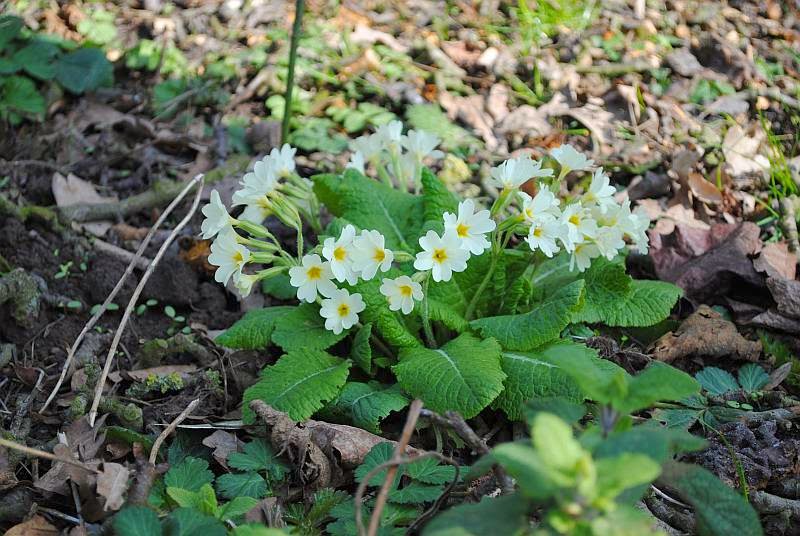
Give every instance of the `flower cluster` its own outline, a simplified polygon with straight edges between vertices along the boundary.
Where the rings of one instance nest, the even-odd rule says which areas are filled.
[[[587,270],[593,259],[602,256],[613,259],[629,240],[640,250],[646,250],[648,219],[638,212],[632,212],[628,200],[619,201],[606,173],[568,144],[552,150],[550,154],[560,173],[527,156],[510,159],[491,169],[491,181],[501,191],[490,210],[482,209],[472,198],[458,203],[455,213],[443,212],[441,233],[431,229],[418,240],[420,249],[416,254],[388,249],[384,236],[378,230],[358,229],[350,224],[306,253],[303,242],[303,219],[320,235],[319,209],[309,181],[295,174],[294,149],[286,145],[257,162],[241,181],[241,188],[233,195],[233,205],[244,207],[237,219],[230,215],[216,190],[211,192],[210,203],[203,208],[202,237],[214,238],[208,262],[218,267],[214,278],[223,285],[231,282],[244,297],[258,281],[286,272],[300,302],[320,303],[320,314],[325,320],[325,327],[337,334],[355,325],[366,305],[361,295],[346,288],[388,272],[394,263],[412,263],[416,273],[391,278],[383,276],[379,290],[392,310],[408,315],[425,297],[423,285],[449,281],[455,273],[466,271],[469,259],[491,250],[491,255],[500,255],[514,235],[521,235],[532,250],[551,258],[562,250],[571,254],[570,269]],[[411,130],[404,136],[401,122],[393,121],[372,134],[355,139],[349,167],[364,172],[367,164],[389,184],[405,191],[418,188],[424,158],[441,156],[436,135]],[[572,171],[592,171],[591,181],[583,194],[562,205],[558,195],[561,180]],[[292,256],[262,223],[271,214],[297,231],[297,254]],[[536,179],[536,194],[532,196],[518,189],[532,179]],[[246,264],[270,265],[252,274],[244,273]]]

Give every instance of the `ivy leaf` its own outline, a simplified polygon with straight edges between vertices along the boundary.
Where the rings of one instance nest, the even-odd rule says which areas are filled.
[[[315,304],[303,303],[275,319],[275,326],[272,335],[272,341],[283,349],[288,352],[295,350],[324,350],[331,347],[345,337],[350,330],[343,331],[339,334],[335,334],[324,327],[324,321],[319,312],[319,306]]]
[[[209,465],[207,461],[199,458],[187,456],[175,466],[169,469],[164,478],[165,486],[170,487],[179,488],[194,492],[199,490],[204,485],[210,483],[214,480],[214,473],[208,469]]]
[[[584,399],[576,382],[557,365],[549,361],[546,357],[563,355],[563,360],[568,360],[570,355],[579,352],[593,353],[586,346],[565,341],[558,341],[528,352],[520,352],[504,351],[501,355],[501,366],[507,377],[504,389],[493,405],[503,410],[511,420],[524,420],[524,405],[533,398],[560,397],[572,402],[580,402]]]
[[[253,350],[264,349],[268,347],[277,319],[297,309],[291,306],[275,306],[249,311],[229,328],[215,339],[215,343],[229,348]]]
[[[202,514],[195,509],[191,508],[179,508],[170,513],[165,522],[165,530],[166,536],[194,536],[201,534],[204,536],[226,536],[226,530],[223,524],[218,520],[213,517]]]
[[[218,493],[225,498],[232,499],[239,496],[250,497],[257,499],[265,497],[268,492],[268,485],[264,478],[259,474],[255,472],[248,472],[246,473],[230,473],[219,476],[216,481],[216,485]]]
[[[458,200],[452,192],[450,192],[442,181],[425,166],[421,173],[423,208],[424,221],[441,220],[444,212],[457,213]]]
[[[80,94],[86,91],[91,91],[103,86],[111,85],[113,81],[113,69],[111,64],[106,58],[102,50],[95,48],[82,48],[62,56],[55,61],[55,77],[64,88],[75,94]]]
[[[163,532],[157,515],[152,509],[142,506],[128,506],[120,511],[114,518],[113,525],[115,533],[119,536],[160,536]]]
[[[768,374],[758,365],[754,363],[748,363],[739,369],[738,374],[738,381],[741,386],[746,392],[751,393],[759,390],[769,383],[770,379]]]
[[[255,422],[255,416],[248,404],[253,400],[261,400],[278,410],[286,412],[294,421],[305,421],[322,407],[324,401],[330,400],[336,397],[347,378],[351,361],[332,356],[324,351],[306,349],[302,351],[292,351],[282,356],[276,364],[265,368],[261,374],[261,379],[245,391],[242,410],[244,422],[249,424]]]
[[[368,178],[357,171],[348,168],[342,176],[332,175],[320,175],[313,177],[314,191],[319,199],[333,215],[345,218],[361,229],[370,229],[379,231],[386,238],[386,246],[390,249],[400,249],[411,252],[417,249],[416,240],[423,217],[422,199],[409,193],[400,191]]]
[[[437,516],[425,526],[421,536],[483,536],[487,534],[509,535],[525,533],[529,524],[528,517],[529,503],[520,493],[517,493],[496,498],[485,497],[477,504],[466,503],[453,507]]]
[[[563,287],[534,306],[530,312],[523,314],[509,315],[481,318],[471,322],[471,326],[479,331],[486,337],[494,337],[506,350],[529,350],[555,339],[569,323],[574,313],[581,303],[584,284],[583,280],[578,280]]]
[[[735,378],[728,372],[716,367],[706,367],[695,374],[695,377],[702,387],[705,390],[710,394],[716,396],[720,396],[726,393],[738,390],[740,386]]]
[[[407,392],[423,400],[426,406],[435,411],[440,412],[451,410],[457,411],[467,418],[474,417],[497,397],[503,389],[503,381],[506,377],[500,365],[500,346],[492,339],[480,340],[470,334],[462,334],[439,349],[417,348],[400,350],[400,363],[392,367],[401,387]]]
[[[353,340],[351,351],[351,357],[356,364],[367,374],[371,374],[372,366],[372,351],[370,343],[370,339],[372,332],[372,323],[367,323],[357,332]]]
[[[694,507],[697,524],[696,531],[702,536],[726,536],[732,534],[744,534],[756,536],[763,534],[758,516],[748,502],[738,493],[724,484],[714,475],[700,466],[675,462],[671,462],[664,467],[661,479],[676,491],[680,498]]]
[[[243,452],[232,452],[228,457],[228,465],[233,468],[243,471],[259,472],[266,471],[269,473],[269,477],[274,480],[281,480],[288,470],[281,461],[277,458],[272,450],[265,440],[261,439],[256,439],[244,445]]]
[[[619,303],[616,307],[604,312],[603,323],[610,326],[643,327],[654,325],[668,317],[677,301],[682,295],[683,291],[679,287],[663,281],[643,280],[631,280],[630,293],[623,303]]]
[[[408,400],[401,392],[398,386],[394,385],[389,387],[382,386],[376,382],[365,383],[355,382],[348,382],[333,402],[326,406],[321,415],[328,420],[350,424],[377,434],[381,434],[380,421],[394,411],[399,411],[408,405]]]

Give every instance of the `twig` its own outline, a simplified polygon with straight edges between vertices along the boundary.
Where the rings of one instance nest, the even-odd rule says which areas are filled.
[[[199,175],[196,179],[192,181],[192,185],[200,183],[191,207],[183,219],[173,230],[162,245],[147,270],[143,275],[132,296],[126,308],[107,355],[102,373],[96,385],[92,404],[89,414],[89,424],[93,428],[97,415],[98,407],[102,398],[103,388],[111,367],[115,353],[125,327],[136,305],[138,298],[150,277],[166,251],[182,229],[189,223],[199,205],[202,194],[203,175]]]
[[[166,439],[177,427],[184,420],[192,413],[199,403],[201,399],[197,398],[192,401],[161,433],[154,442],[149,457],[149,464],[155,464],[160,447]]]
[[[397,471],[397,467],[401,463],[405,450],[409,443],[413,433],[423,405],[422,400],[416,399],[411,404],[403,430],[394,452],[392,460],[395,464],[388,468],[386,476],[377,496],[375,506],[370,521],[367,536],[375,536],[378,530],[382,511],[386,503],[390,489]],[[356,519],[360,536],[365,533],[361,516],[360,502],[356,500]],[[369,478],[365,478],[363,482],[369,482]]]
[[[6,447],[23,453],[32,456],[56,462],[59,462],[75,466],[93,473],[99,473],[99,471],[77,460],[60,457],[52,453],[30,447],[2,438],[0,438],[0,447]]]
[[[283,121],[282,119],[281,143],[287,143],[291,116],[291,106],[293,99],[293,91],[297,49],[302,33],[302,18],[304,10],[304,0],[295,0],[295,17],[293,25],[290,46],[288,66]]]
[[[789,513],[792,519],[796,521],[800,520],[800,501],[777,496],[766,492],[756,490],[751,493],[750,497],[750,501],[753,506],[759,513],[768,514]]]
[[[91,318],[84,327],[69,350],[59,379],[39,412],[41,414],[45,411],[56,395],[67,375],[77,349],[87,334],[99,320],[122,288],[125,282],[132,273],[138,261],[142,256],[146,248],[160,226],[194,186],[203,179],[203,175],[198,175],[184,187],[159,217],[141,243],[122,276],[99,309]]]
[[[135,254],[125,249],[97,238],[96,238],[91,242],[95,249],[108,255],[114,257],[123,262],[133,263],[135,267],[140,270],[144,271],[150,263],[150,259],[138,255],[138,250]]]

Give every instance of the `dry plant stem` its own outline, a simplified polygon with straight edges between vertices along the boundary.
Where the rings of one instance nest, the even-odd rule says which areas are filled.
[[[203,180],[203,174],[195,176],[178,194],[156,221],[142,241],[138,249],[131,259],[124,273],[99,309],[90,319],[84,327],[69,350],[59,378],[47,399],[39,411],[41,415],[54,399],[67,376],[76,352],[86,335],[99,320],[121,289],[126,281],[133,271],[157,230],[188,193],[198,182]]]
[[[797,257],[800,261],[800,239],[798,236],[798,228],[796,214],[797,213],[795,203],[798,199],[795,195],[781,199],[780,204],[782,215],[781,224],[786,235],[789,248]]]
[[[160,248],[147,270],[143,275],[132,296],[125,310],[119,326],[115,333],[112,343],[106,358],[103,370],[95,388],[93,400],[89,415],[89,424],[93,428],[97,415],[98,407],[102,398],[102,392],[124,329],[136,305],[137,301],[147,282],[167,250],[179,233],[190,221],[199,205],[202,192],[203,176],[199,175],[190,185],[199,184],[192,206],[186,215],[167,238]]]
[[[160,447],[166,439],[177,427],[181,423],[192,413],[199,403],[201,399],[197,398],[190,403],[183,412],[180,413],[161,433],[154,442],[150,452],[149,461],[150,464],[155,464]]]
[[[98,474],[99,471],[88,466],[77,460],[60,457],[48,452],[23,445],[6,439],[0,438],[0,447],[3,447],[18,451],[31,456],[56,462],[59,462],[75,466],[87,471]]]
[[[409,443],[413,433],[423,405],[422,400],[416,399],[411,404],[407,418],[399,440],[396,446],[392,461],[396,462],[393,466],[388,468],[386,477],[381,487],[377,497],[375,507],[372,514],[367,532],[367,536],[375,536],[378,530],[382,511],[385,506],[392,483],[397,472],[397,468]],[[360,535],[364,533],[359,508],[357,515],[357,522]],[[368,482],[369,478],[364,480]]]

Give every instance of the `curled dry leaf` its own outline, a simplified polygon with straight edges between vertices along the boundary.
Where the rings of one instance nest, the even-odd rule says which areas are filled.
[[[706,305],[701,305],[696,312],[689,316],[676,331],[667,333],[653,343],[650,350],[654,358],[660,361],[668,363],[684,357],[693,356],[724,358],[754,362],[758,361],[762,351],[762,344],[758,341],[749,341],[739,334],[734,324]]]
[[[103,507],[105,511],[116,511],[120,509],[124,502],[124,496],[127,491],[128,487],[130,471],[123,465],[116,463],[107,462],[103,463],[101,473],[96,476],[97,493],[106,500]]]
[[[29,520],[15,526],[5,532],[5,536],[56,536],[60,533],[58,529],[41,516],[37,515]]]
[[[230,454],[241,449],[242,443],[234,434],[221,430],[216,430],[214,433],[203,439],[202,444],[213,449],[212,455],[219,464],[227,468],[227,459]]]
[[[754,266],[757,271],[764,273],[771,278],[776,278],[790,280],[794,280],[796,276],[797,257],[789,249],[786,243],[769,243],[764,245],[759,255],[754,261]]]

